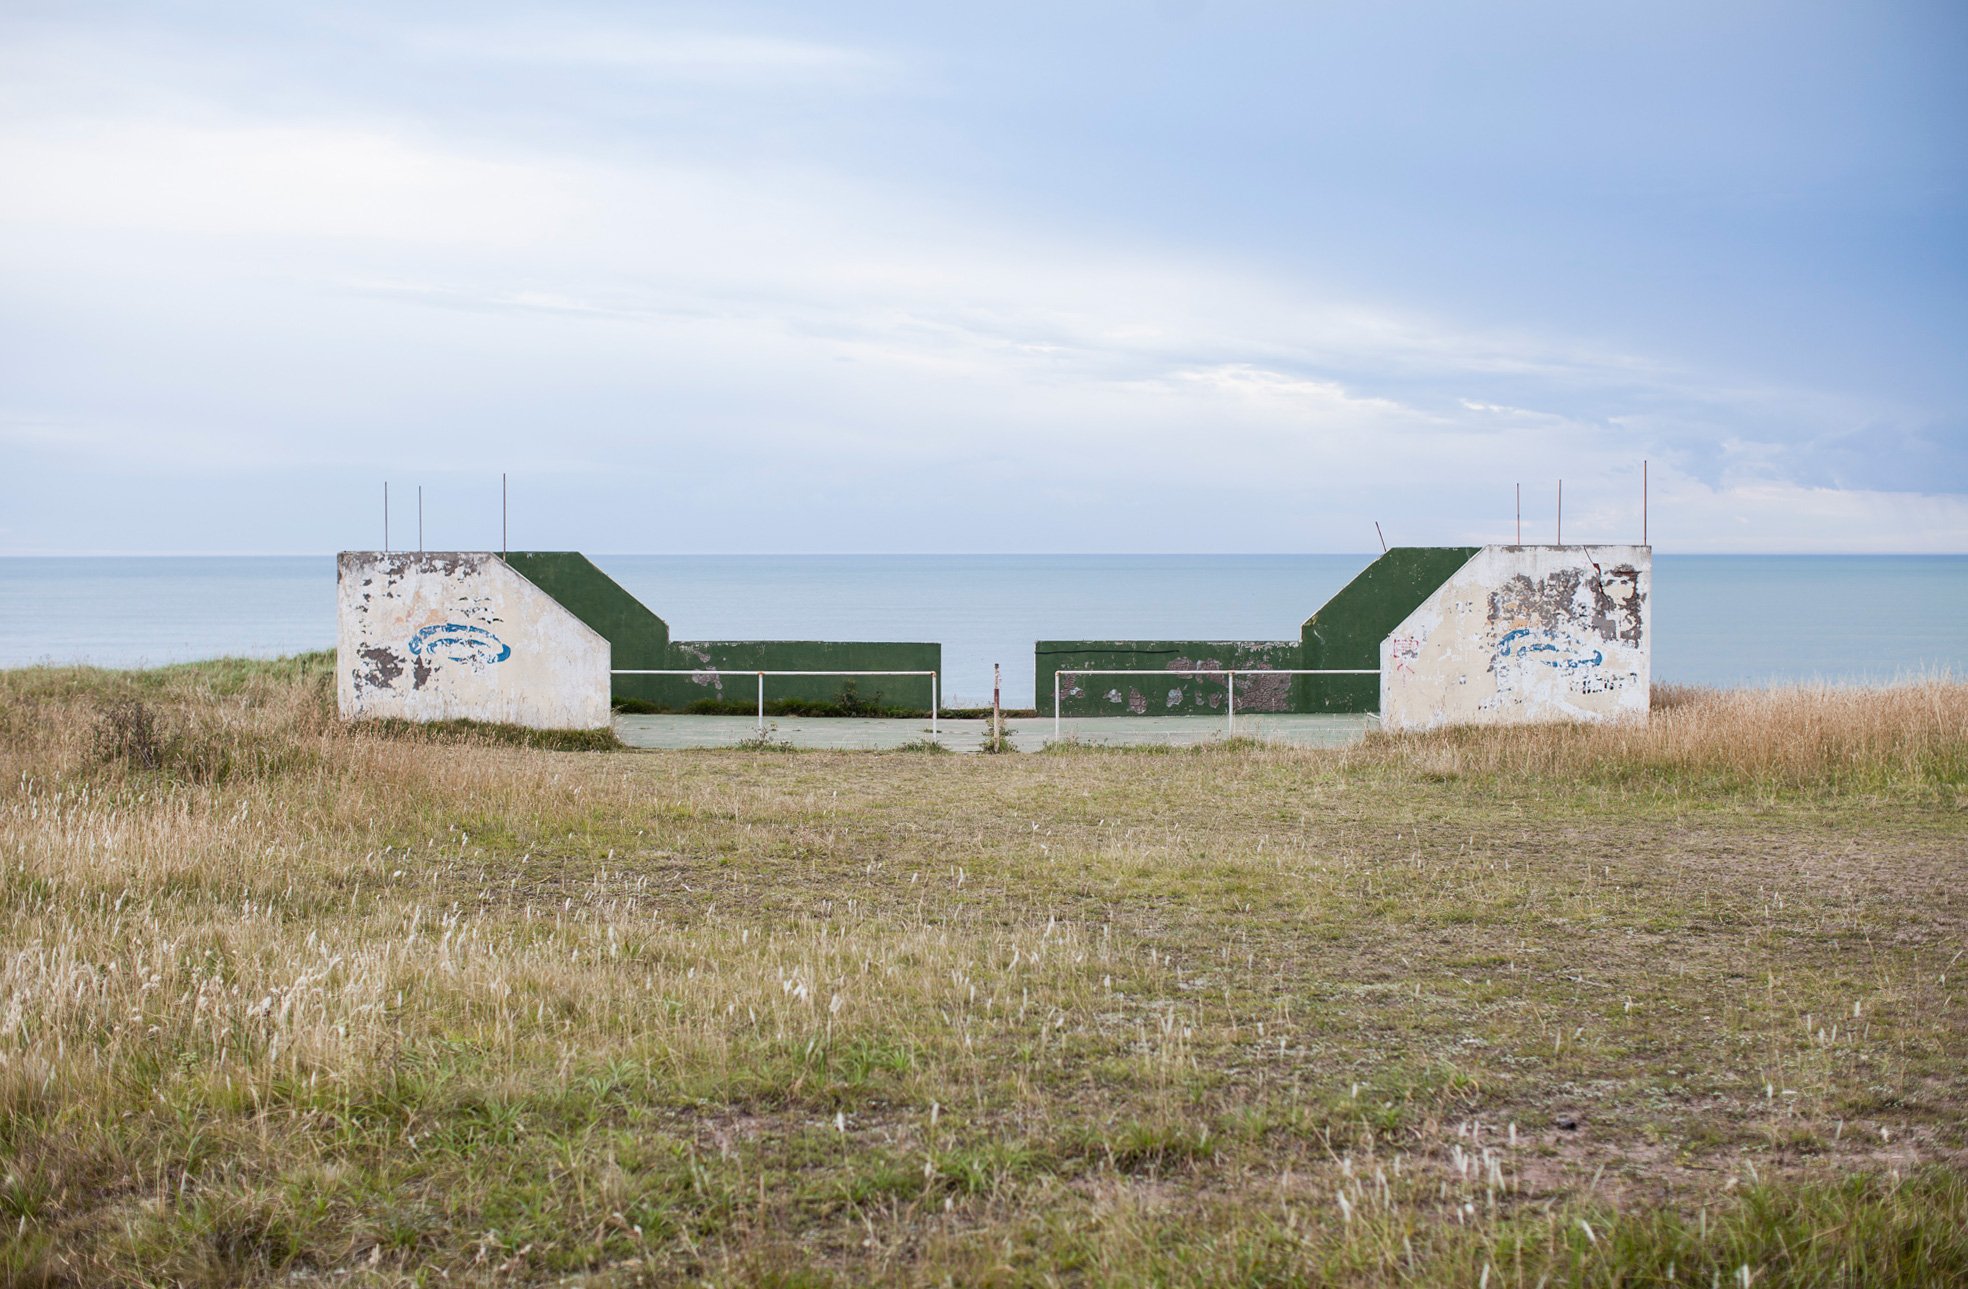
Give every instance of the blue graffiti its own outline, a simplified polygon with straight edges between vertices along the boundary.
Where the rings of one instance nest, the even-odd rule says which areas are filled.
[[[1604,659],[1603,652],[1595,648],[1589,657],[1581,654],[1570,654],[1566,648],[1545,638],[1537,638],[1530,629],[1520,628],[1508,632],[1500,639],[1497,650],[1497,657],[1524,656],[1546,653],[1562,655],[1557,657],[1531,659],[1548,666],[1573,669],[1600,666]]]
[[[501,662],[511,655],[510,647],[489,631],[477,626],[458,623],[442,623],[424,627],[412,635],[408,648],[413,655],[453,661],[489,664]]]

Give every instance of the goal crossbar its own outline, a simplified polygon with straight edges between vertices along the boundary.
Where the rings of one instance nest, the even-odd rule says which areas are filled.
[[[940,705],[940,677],[938,672],[931,670],[734,670],[705,667],[684,669],[611,669],[610,675],[755,677],[757,681],[757,729],[762,736],[765,731],[765,681],[767,677],[842,677],[875,676],[928,677],[931,685],[930,731],[933,738],[938,734],[937,722]]]
[[[1141,675],[1145,676],[1184,677],[1200,675],[1225,677],[1227,681],[1226,734],[1234,734],[1235,718],[1235,680],[1238,675],[1276,676],[1321,675],[1380,675],[1380,669],[1295,669],[1273,668],[1219,668],[1198,667],[1174,669],[1099,669],[1059,668],[1054,673],[1054,739],[1061,738],[1061,677]]]

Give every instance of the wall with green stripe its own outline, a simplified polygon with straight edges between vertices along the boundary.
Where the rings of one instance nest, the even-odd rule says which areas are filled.
[[[1374,561],[1304,623],[1299,641],[1039,641],[1035,650],[1035,693],[1041,713],[1050,715],[1055,671],[1151,668],[1168,676],[1080,677],[1063,694],[1064,714],[1211,714],[1223,710],[1225,679],[1180,673],[1210,666],[1260,670],[1376,668],[1381,640],[1478,551],[1476,547],[1395,548]],[[727,673],[767,671],[941,671],[941,644],[921,642],[741,641],[673,642],[664,621],[578,552],[514,552],[507,562],[610,642],[614,669],[702,670],[702,676],[613,676],[612,698],[665,710],[756,704],[756,680]],[[1238,708],[1246,711],[1367,712],[1379,710],[1378,677],[1245,678],[1239,683]],[[928,710],[931,695],[928,677],[768,677],[767,701]]]
[[[1228,683],[1221,677],[1179,675],[1200,666],[1245,669],[1377,669],[1380,642],[1479,550],[1475,547],[1394,548],[1375,560],[1305,622],[1298,641],[1039,641],[1035,651],[1035,695],[1041,715],[1052,715],[1054,673],[1087,670],[1151,669],[1169,676],[1083,676],[1061,684],[1062,716],[1215,714],[1222,712]],[[1379,710],[1379,677],[1238,677],[1237,710],[1306,713],[1359,713]]]
[[[613,676],[612,701],[661,710],[682,711],[709,706],[741,706],[755,711],[757,692],[756,676],[711,673],[774,671],[941,671],[941,644],[916,642],[756,641],[671,641],[668,624],[579,552],[509,552],[506,562],[611,643],[612,669],[693,670],[703,674],[691,676]],[[869,676],[861,677],[768,677],[766,701],[853,707],[861,705],[928,712],[932,685],[927,677]]]
[[[757,709],[757,671],[942,671],[941,644],[920,642],[798,641],[681,641],[671,644],[671,667],[702,669],[696,676],[664,678],[651,692],[656,705],[671,711],[741,706],[748,711]],[[767,676],[764,683],[768,713],[778,704],[816,704],[856,711],[871,708],[928,714],[933,686],[928,676],[868,675],[848,677]]]
[[[612,669],[663,669],[672,667],[668,624],[579,552],[563,551],[508,552],[506,562],[610,642]],[[649,701],[659,677],[611,677],[611,697],[617,704],[625,700]]]
[[[1059,693],[1062,716],[1222,714],[1226,702],[1228,679],[1194,672],[1201,668],[1271,669],[1296,667],[1300,648],[1297,641],[1039,641],[1035,650],[1035,696],[1040,715],[1053,715],[1054,675],[1060,674]],[[1236,702],[1238,711],[1287,711],[1291,705],[1289,678],[1238,677]],[[1074,669],[1152,671],[1150,675],[1079,675]]]
[[[1302,625],[1299,665],[1306,669],[1378,669],[1381,641],[1479,550],[1475,547],[1418,547],[1390,549],[1353,579]],[[1299,712],[1373,712],[1379,709],[1379,680],[1377,676],[1318,677],[1296,677],[1291,710]]]

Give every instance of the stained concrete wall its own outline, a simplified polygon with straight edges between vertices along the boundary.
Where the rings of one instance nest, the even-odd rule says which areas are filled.
[[[1054,674],[1080,668],[1099,670],[1153,670],[1165,675],[1071,675],[1059,683],[1062,716],[1132,715],[1211,715],[1223,713],[1228,685],[1226,677],[1195,673],[1198,668],[1291,669],[1300,666],[1297,641],[1143,641],[1038,641],[1035,647],[1035,698],[1039,715],[1053,715]],[[1291,711],[1292,676],[1240,676],[1237,681],[1237,708],[1240,712]]]
[[[1649,706],[1651,550],[1642,546],[1489,546],[1477,552],[1386,635],[1379,648],[1381,715],[1387,728],[1425,728],[1449,724],[1493,724],[1645,717]]]
[[[1051,714],[1053,673],[1077,666],[1099,669],[1156,668],[1175,672],[1198,667],[1371,670],[1378,667],[1381,640],[1475,554],[1477,547],[1400,547],[1383,553],[1303,623],[1299,641],[1041,641],[1036,645],[1035,694],[1040,714]],[[1215,714],[1223,709],[1227,684],[1221,677],[1197,677],[1169,684],[1152,677],[1089,677],[1060,693],[1065,715]],[[1239,678],[1237,701],[1238,710],[1307,713],[1364,713],[1380,709],[1379,682],[1374,675]]]
[[[393,553],[344,551],[338,558],[337,698],[343,718],[394,718],[420,722],[465,719],[547,728],[601,728],[610,725],[609,642],[495,554],[476,552]]]
[[[614,668],[625,670],[662,670],[690,664],[673,661],[669,625],[581,553],[569,551],[514,551],[505,556],[510,565],[609,641]],[[619,675],[612,678],[611,692],[614,700],[660,703],[665,677]]]
[[[821,670],[942,671],[941,645],[936,643],[872,641],[672,641],[669,625],[583,555],[572,551],[510,552],[509,563],[610,642],[615,668],[623,670],[691,670],[690,676],[614,675],[611,687],[612,698],[632,711],[681,711],[727,708],[750,710],[756,701],[756,680],[733,672]],[[861,677],[768,677],[767,704],[791,701],[847,707],[863,704],[928,713],[932,685],[927,677],[865,676]]]
[[[1381,641],[1477,552],[1477,547],[1395,547],[1373,561],[1302,624],[1299,667],[1310,670],[1370,670],[1380,666]],[[1362,713],[1379,711],[1381,695],[1377,676],[1301,676],[1294,680],[1291,710],[1304,713]]]

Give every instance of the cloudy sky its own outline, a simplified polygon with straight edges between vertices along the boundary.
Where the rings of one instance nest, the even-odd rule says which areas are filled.
[[[759,6],[46,3],[0,5],[0,551],[319,552],[380,543],[382,481],[394,484],[398,542],[413,530],[420,482],[432,547],[497,545],[500,470],[512,475],[514,546],[623,551],[1365,551],[1377,519],[1396,543],[1508,540],[1521,481],[1528,538],[1549,540],[1555,480],[1564,478],[1568,539],[1638,539],[1642,458],[1651,461],[1653,539],[1663,551],[1968,551],[1968,11],[1956,3],[1346,4],[1199,3]]]

